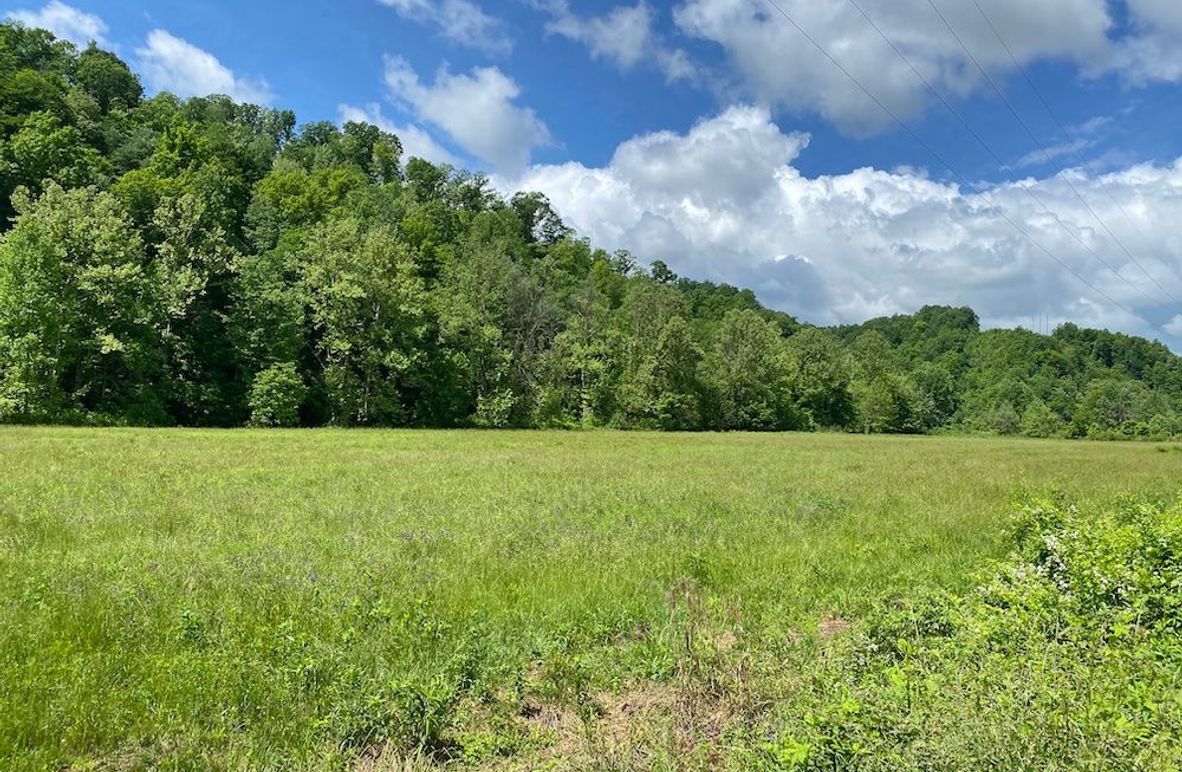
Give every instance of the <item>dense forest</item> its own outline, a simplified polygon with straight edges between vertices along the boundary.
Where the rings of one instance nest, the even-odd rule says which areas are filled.
[[[404,157],[398,138],[366,123],[296,125],[294,113],[237,103],[219,95],[182,101],[166,92],[146,99],[137,76],[117,56],[92,46],[83,51],[42,31],[5,23],[0,37],[0,422],[217,426],[353,426],[613,427],[676,430],[840,430],[914,433],[945,429],[1031,435],[1165,438],[1182,435],[1182,360],[1158,342],[1064,324],[1049,337],[1022,330],[983,330],[971,309],[940,307],[837,329],[816,328],[762,306],[752,292],[676,276],[662,261],[643,268],[626,252],[607,253],[580,239],[536,192],[503,197],[483,176]]]

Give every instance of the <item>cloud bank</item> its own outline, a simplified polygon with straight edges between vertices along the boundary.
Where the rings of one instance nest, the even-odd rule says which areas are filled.
[[[982,87],[983,79],[973,58],[992,76],[1003,79],[1036,60],[1056,60],[1072,63],[1084,77],[1116,72],[1135,84],[1155,80],[1182,81],[1182,4],[1173,0],[1127,0],[1131,29],[1114,38],[1116,27],[1108,0],[977,0],[983,12],[973,2],[945,0],[858,0],[857,4],[928,81],[946,94],[963,97]],[[727,60],[723,94],[740,96],[774,108],[819,114],[853,136],[869,135],[891,126],[891,119],[822,55],[774,6],[780,7],[890,109],[905,119],[921,113],[931,102],[925,86],[849,0],[774,0],[775,6],[768,0],[686,0],[674,9],[675,26],[684,34],[721,48]]]
[[[859,169],[847,174],[805,177],[791,164],[807,148],[808,136],[781,131],[765,107],[736,106],[699,123],[684,135],[661,131],[621,143],[609,164],[596,168],[577,163],[535,166],[516,179],[498,178],[501,187],[543,191],[569,223],[602,247],[631,249],[643,262],[661,259],[682,274],[753,288],[765,302],[817,323],[855,322],[879,315],[910,312],[927,303],[971,305],[989,325],[1030,325],[1040,315],[1165,339],[1179,349],[1182,331],[1165,296],[1140,269],[1119,252],[1062,179],[1027,179],[972,192],[928,177],[918,170]],[[1182,234],[1172,225],[1182,220],[1182,164],[1142,166],[1100,176],[1069,170],[1075,185],[1149,273],[1175,296],[1182,296]],[[999,214],[990,201],[1070,267],[1132,313],[1094,293],[1026,239]],[[1023,188],[1034,188],[1056,216],[1035,210]],[[1079,242],[1101,253],[1120,276],[1099,263]]]

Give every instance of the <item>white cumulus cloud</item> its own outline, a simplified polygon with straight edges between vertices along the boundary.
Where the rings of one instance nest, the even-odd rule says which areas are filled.
[[[53,0],[39,10],[17,10],[6,14],[7,19],[20,22],[28,27],[42,28],[51,31],[57,38],[69,41],[81,47],[93,41],[101,47],[109,49],[113,47],[106,37],[108,30],[106,24],[99,16],[85,12],[56,0]]]
[[[406,61],[399,57],[389,57],[386,63],[385,80],[391,99],[400,106],[413,112],[417,118],[441,129],[463,150],[486,162],[499,172],[515,174],[528,165],[533,148],[550,142],[550,132],[532,109],[515,104],[521,92],[516,82],[494,67],[477,67],[467,74],[454,74],[445,69],[438,72],[433,83],[424,83]]]
[[[623,5],[612,8],[602,15],[585,17],[572,12],[567,0],[528,0],[534,7],[547,13],[551,17],[546,26],[547,33],[559,35],[585,45],[594,59],[606,60],[622,70],[630,70],[642,61],[651,60],[665,75],[668,81],[689,79],[697,75],[697,68],[685,51],[665,44],[654,29],[655,13],[645,0],[641,0],[635,6]]]
[[[1134,32],[1131,36],[1118,43],[1113,65],[1135,83],[1141,83],[1152,80],[1175,81],[1182,80],[1182,4],[1174,0],[1127,0]]]
[[[183,97],[223,94],[240,101],[268,105],[274,97],[265,81],[239,77],[212,54],[162,29],[150,31],[144,46],[136,50],[140,70],[150,87],[157,90],[166,90]]]
[[[807,136],[781,131],[766,108],[737,105],[681,134],[660,131],[623,142],[605,167],[588,167],[578,163],[535,166],[517,178],[496,181],[504,189],[540,190],[571,225],[603,247],[631,249],[643,262],[661,259],[685,275],[753,288],[767,303],[818,323],[853,322],[884,314],[909,312],[930,303],[973,306],[991,325],[1029,324],[1039,315],[1163,338],[1182,349],[1182,322],[1171,320],[1177,308],[1135,264],[1125,261],[1062,179],[1028,180],[969,190],[929,178],[920,171],[864,168],[845,174],[807,177],[792,165],[808,144]],[[1139,264],[1176,297],[1182,297],[1182,237],[1172,225],[1182,219],[1182,161],[1168,166],[1141,165],[1098,177],[1071,170],[1072,181],[1119,238],[1139,255]],[[1026,239],[994,209],[994,204],[1066,265],[1115,301],[1099,296]],[[1055,213],[1053,217],[1032,206],[1023,187],[1033,187]],[[1108,256],[1110,269],[1098,263],[1079,241]]]
[[[952,100],[989,88],[981,69],[1002,87],[1021,68],[1040,61],[1066,62],[1085,78],[1117,73],[1134,86],[1151,81],[1182,81],[1182,3],[1177,0],[1005,0],[683,0],[670,4],[676,33],[717,47],[725,56],[725,63],[716,67],[691,57],[685,48],[668,45],[655,20],[660,5],[638,0],[632,5],[605,6],[598,16],[574,13],[569,0],[523,0],[551,17],[546,30],[586,44],[592,55],[628,70],[644,60],[656,63],[671,81],[684,78],[711,85],[725,104],[750,100],[774,109],[818,114],[849,135],[866,136],[890,127],[894,120],[875,102],[875,98],[904,121],[916,116],[933,103],[925,80]],[[811,42],[819,44],[872,95],[872,99]]]
[[[562,10],[547,26],[547,30],[586,44],[594,57],[608,59],[624,70],[633,67],[644,57],[652,36],[652,12],[645,2],[633,6],[620,6],[610,11],[604,16],[585,19],[576,16],[563,6]]]
[[[495,54],[505,54],[512,50],[512,40],[501,21],[487,14],[478,6],[469,0],[378,0],[381,4],[391,8],[401,16],[414,21],[436,27],[443,36],[456,43]]]
[[[687,0],[675,9],[675,21],[683,33],[718,45],[728,57],[736,90],[766,105],[818,113],[853,135],[867,134],[886,128],[892,120],[856,87],[766,0]],[[777,4],[890,109],[905,119],[920,112],[930,99],[923,84],[849,0],[777,0]],[[1112,60],[1112,46],[1107,36],[1111,23],[1106,0],[991,0],[980,4],[1014,56],[1023,64],[1039,59],[1066,59],[1090,68],[1100,68]],[[948,94],[963,95],[981,86],[981,75],[927,0],[860,0],[859,4],[890,41],[901,50],[927,80]],[[972,2],[936,0],[936,5],[972,54],[989,71],[1002,76],[1015,70],[1009,54]]]

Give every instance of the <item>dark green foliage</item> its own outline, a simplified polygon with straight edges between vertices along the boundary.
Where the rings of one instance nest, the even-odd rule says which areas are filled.
[[[96,102],[102,112],[106,113],[113,109],[129,109],[137,106],[142,96],[142,88],[138,79],[125,63],[109,52],[103,51],[93,44],[79,55],[76,66],[75,77],[78,83]]]
[[[618,417],[622,425],[669,430],[685,430],[700,427],[702,419],[702,401],[704,390],[700,374],[703,355],[693,338],[686,322],[679,316],[672,316],[661,328],[654,350],[643,354],[630,378],[626,378],[620,390],[620,408]]]
[[[2,421],[157,423],[186,425],[609,426],[671,430],[766,430],[813,429],[906,433],[952,428],[1035,436],[1168,439],[1178,435],[1182,405],[1182,361],[1159,343],[1066,325],[1049,337],[1018,330],[982,331],[971,309],[937,307],[829,331],[801,325],[790,315],[764,308],[752,291],[679,277],[662,260],[640,269],[628,252],[607,253],[578,238],[539,192],[500,196],[483,176],[403,157],[400,139],[369,124],[311,123],[296,131],[295,115],[213,96],[182,101],[166,93],[145,100],[138,79],[119,58],[92,45],[81,52],[44,31],[0,24],[0,415]]]
[[[851,425],[855,416],[855,400],[852,388],[852,365],[849,357],[837,338],[828,332],[815,328],[808,328],[789,338],[789,349],[794,370],[793,379],[795,385],[797,402],[814,425],[821,427],[843,427]]]

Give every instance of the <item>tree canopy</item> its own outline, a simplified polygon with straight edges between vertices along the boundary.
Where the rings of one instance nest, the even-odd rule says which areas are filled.
[[[362,426],[615,427],[672,430],[809,430],[915,432],[954,429],[1047,436],[1166,437],[1182,434],[1182,361],[1158,342],[1065,324],[1048,337],[1021,330],[982,330],[972,309],[936,307],[854,326],[822,329],[763,306],[750,290],[680,277],[659,259],[646,270],[628,252],[607,252],[578,237],[540,192],[503,195],[480,175],[405,157],[399,138],[367,123],[298,125],[292,112],[236,103],[222,95],[181,101],[166,92],[147,99],[136,76],[116,55],[93,46],[81,50],[42,31],[7,23],[0,33],[0,421],[213,426]]]

